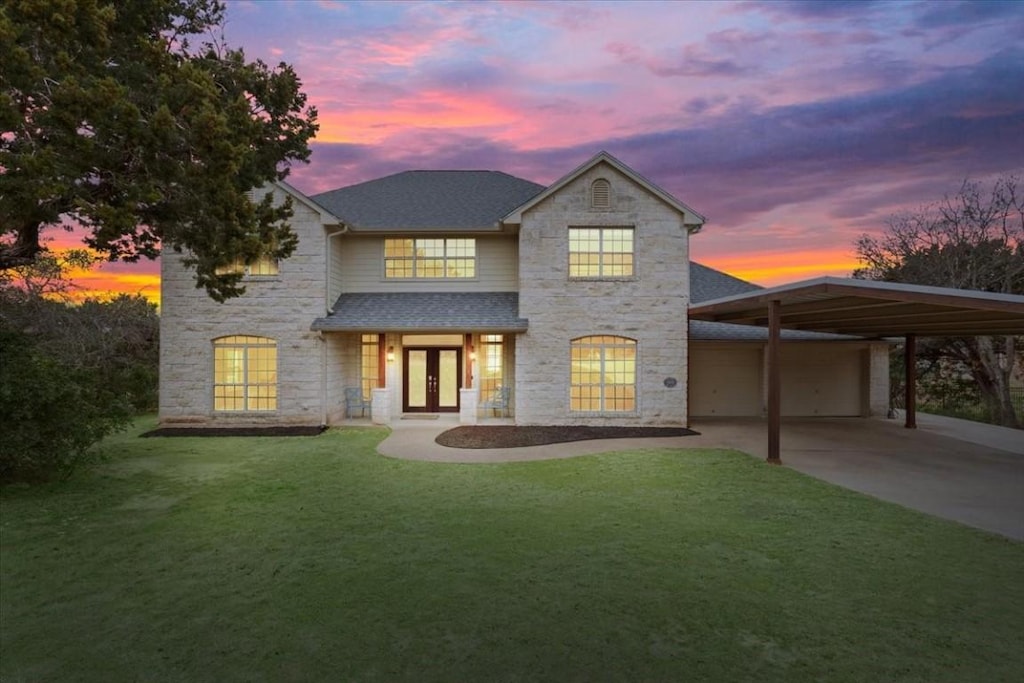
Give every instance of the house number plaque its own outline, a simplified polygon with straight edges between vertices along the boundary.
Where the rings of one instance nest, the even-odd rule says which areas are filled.
[[[665,387],[669,388],[673,388],[677,386],[677,379],[673,377],[666,377],[663,382]]]

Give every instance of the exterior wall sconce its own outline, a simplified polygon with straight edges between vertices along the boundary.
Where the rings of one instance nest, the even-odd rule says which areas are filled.
[[[387,362],[394,362],[395,359],[394,346],[389,346],[387,350]]]
[[[477,358],[477,357],[474,346],[470,345],[469,350],[469,354],[470,360],[475,362]]]

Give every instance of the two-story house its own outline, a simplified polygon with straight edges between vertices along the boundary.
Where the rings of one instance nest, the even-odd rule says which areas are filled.
[[[548,187],[495,171],[408,171],[309,197],[281,182],[268,189],[281,201],[290,194],[296,210],[291,224],[300,241],[292,258],[244,265],[246,294],[221,304],[209,299],[174,255],[166,254],[162,264],[160,418],[163,425],[334,424],[346,418],[346,390],[372,402],[373,421],[385,423],[404,414],[458,412],[469,423],[492,414],[507,414],[520,424],[686,425],[691,416],[761,415],[765,398],[763,329],[687,320],[689,303],[750,290],[757,286],[689,261],[689,239],[705,223],[702,215],[603,151]],[[782,368],[787,379],[782,411],[791,415],[883,415],[888,407],[887,345],[843,337],[786,332]]]

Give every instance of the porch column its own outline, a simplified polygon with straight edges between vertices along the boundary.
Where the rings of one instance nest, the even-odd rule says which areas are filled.
[[[780,451],[781,399],[780,342],[781,304],[780,300],[772,300],[769,304],[769,312],[768,345],[767,349],[768,377],[768,453],[767,462],[771,464],[781,464]]]
[[[916,430],[916,335],[908,333],[905,337],[904,359],[905,369],[905,428]]]

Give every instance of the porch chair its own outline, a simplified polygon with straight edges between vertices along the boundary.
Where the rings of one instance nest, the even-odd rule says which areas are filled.
[[[364,399],[361,387],[347,387],[344,389],[346,417],[351,418],[358,412],[360,417],[367,417],[367,411],[371,409],[372,405],[371,401]]]
[[[502,417],[507,417],[509,414],[511,391],[511,387],[507,386],[498,386],[491,395],[489,399],[480,403],[479,407],[484,410],[490,410],[496,412],[500,411]]]

